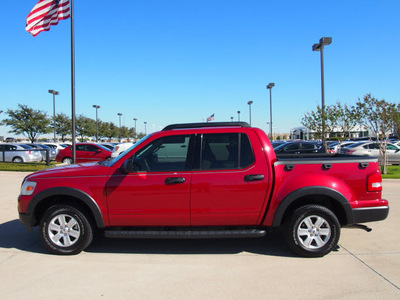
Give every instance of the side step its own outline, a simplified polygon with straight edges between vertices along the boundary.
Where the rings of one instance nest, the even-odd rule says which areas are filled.
[[[266,235],[266,231],[258,229],[249,229],[245,230],[189,230],[171,231],[167,231],[159,230],[161,231],[133,230],[108,230],[104,231],[104,236],[110,238],[127,238],[150,239],[199,239],[222,238],[249,238],[262,237]]]

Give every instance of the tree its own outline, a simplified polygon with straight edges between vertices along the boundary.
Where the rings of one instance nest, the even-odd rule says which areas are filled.
[[[99,126],[99,135],[103,137],[106,137],[111,141],[113,137],[119,136],[119,129],[114,123],[110,122],[101,122]]]
[[[397,136],[398,138],[400,135],[400,103],[399,103],[396,108],[394,112],[394,132]]]
[[[384,100],[379,100],[371,96],[371,94],[366,94],[362,100],[359,99],[356,105],[359,113],[362,117],[362,121],[365,126],[369,128],[369,129],[377,139],[378,144],[380,149],[380,162],[383,174],[387,174],[387,167],[386,169],[387,161],[387,148],[388,140],[389,136],[393,129],[395,123],[396,105],[391,103],[389,103]]]
[[[343,107],[340,102],[337,102],[335,107],[333,108],[333,112],[336,116],[336,126],[342,133],[342,137],[350,137],[350,133],[355,127],[359,122],[360,118],[359,111],[353,106],[350,107],[345,104]]]
[[[61,136],[61,140],[64,142],[65,142],[67,135],[71,135],[72,129],[72,121],[65,113],[61,113],[56,115],[56,131],[57,135]],[[54,125],[52,123],[51,127],[52,129]]]
[[[29,140],[33,143],[37,137],[41,134],[51,133],[51,127],[49,126],[51,121],[45,112],[39,110],[35,110],[25,105],[18,104],[19,109],[15,110],[8,109],[6,113],[9,118],[2,120],[1,125],[11,126],[12,130],[8,133],[22,134],[29,138]]]
[[[76,133],[80,136],[81,142],[83,142],[85,136],[87,137],[91,137],[95,136],[96,132],[96,121],[90,118],[80,115],[80,116],[76,118]]]
[[[322,138],[322,108],[318,105],[316,111],[307,112],[301,121],[302,125],[315,132],[317,138]],[[331,135],[335,128],[337,123],[337,116],[335,113],[335,106],[325,106],[325,112],[324,116],[325,120],[325,134],[328,134],[328,138]]]

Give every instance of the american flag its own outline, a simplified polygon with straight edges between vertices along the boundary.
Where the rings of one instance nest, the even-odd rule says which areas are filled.
[[[209,122],[215,119],[214,114],[211,115],[211,116],[207,118],[207,122]]]
[[[32,34],[33,36],[37,36],[40,32],[45,31],[49,31],[51,25],[57,25],[60,20],[68,19],[70,16],[70,0],[40,0],[34,7],[30,13],[27,18],[26,30]]]

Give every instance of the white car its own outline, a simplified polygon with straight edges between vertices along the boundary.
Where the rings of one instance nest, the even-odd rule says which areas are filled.
[[[130,142],[126,142],[126,143],[117,144],[113,149],[112,152],[113,150],[111,157],[114,158],[118,156],[123,152],[132,146],[135,143]]]
[[[349,146],[349,147],[341,149],[341,153],[348,154],[364,156],[370,156],[379,158],[380,154],[379,145],[377,142],[361,142]],[[400,148],[392,144],[387,144],[387,152],[388,164],[400,164]]]
[[[4,143],[6,144],[0,144],[0,161],[7,162],[23,163],[24,162],[38,162],[42,161],[42,156],[40,151],[36,151],[32,147],[22,144]]]

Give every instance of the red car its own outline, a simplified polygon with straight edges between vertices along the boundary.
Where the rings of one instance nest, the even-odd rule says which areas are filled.
[[[89,162],[102,161],[107,159],[111,157],[112,151],[101,145],[96,144],[92,143],[77,143],[76,146],[76,163]],[[59,151],[56,158],[56,162],[61,162],[67,164],[73,164],[72,145],[66,148]]]
[[[294,252],[304,257],[321,257],[334,250],[339,241],[341,227],[348,226],[369,229],[357,223],[385,220],[389,212],[389,202],[382,198],[382,179],[377,158],[316,153],[277,157],[265,132],[242,122],[176,124],[168,126],[162,131],[148,135],[116,158],[98,163],[78,164],[44,170],[28,175],[24,180],[18,200],[19,219],[29,228],[39,225],[42,242],[49,251],[58,254],[77,254],[89,246],[96,230],[111,238],[189,238],[245,238],[265,236],[273,228],[280,228],[282,236]]]

